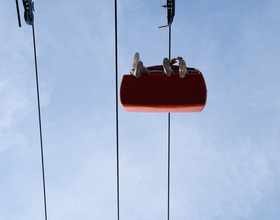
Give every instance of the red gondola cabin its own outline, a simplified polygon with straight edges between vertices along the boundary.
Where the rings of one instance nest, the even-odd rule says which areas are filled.
[[[207,92],[205,81],[203,75],[199,70],[192,68],[188,68],[188,73],[184,78],[180,78],[178,74],[178,66],[171,66],[175,73],[171,76],[166,76],[163,72],[162,66],[147,67],[150,70],[151,74],[147,75],[141,75],[139,79],[132,75],[124,75],[122,81],[120,89],[120,98],[122,106],[126,111],[133,112],[201,112],[206,104]]]

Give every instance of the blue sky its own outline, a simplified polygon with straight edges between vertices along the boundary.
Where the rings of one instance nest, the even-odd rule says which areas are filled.
[[[280,219],[280,97],[279,55],[280,45],[280,2],[276,0],[258,1],[247,0],[241,1],[190,1],[176,0],[176,14],[172,28],[172,57],[183,56],[189,66],[201,70],[204,75],[208,90],[208,100],[205,108],[201,113],[181,114],[171,114],[171,219],[219,220]],[[67,3],[54,1],[35,1],[35,24],[41,99],[47,194],[48,219],[85,219],[116,219],[116,175],[115,120],[114,1],[76,1],[68,0]],[[18,28],[15,1],[2,1],[0,47],[0,220],[32,220],[44,218],[40,153],[32,38],[32,29],[24,23],[22,28]],[[119,106],[120,152],[120,219],[148,220],[165,219],[167,211],[167,114],[137,113],[128,113]],[[161,63],[163,58],[168,56],[168,29],[159,30],[157,27],[166,23],[166,11],[159,6],[159,1],[119,0],[118,4],[119,38],[119,84],[123,74],[127,74],[132,64],[134,52],[139,52],[142,60],[147,66]],[[23,23],[23,9],[20,0],[21,16]]]

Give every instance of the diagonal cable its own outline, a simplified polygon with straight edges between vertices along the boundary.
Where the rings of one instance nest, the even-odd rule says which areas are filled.
[[[47,220],[47,208],[46,195],[45,176],[44,163],[43,144],[42,126],[41,117],[40,102],[39,85],[38,74],[37,61],[36,48],[35,35],[35,31],[34,24],[32,25],[33,37],[34,55],[35,63],[36,81],[37,94],[38,112],[39,126],[40,138],[41,154],[42,172],[43,184],[44,202],[45,220]]]

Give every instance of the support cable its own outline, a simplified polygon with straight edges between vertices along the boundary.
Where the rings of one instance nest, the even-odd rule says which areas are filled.
[[[168,205],[167,216],[167,220],[169,220],[170,216],[170,162],[171,146],[170,142],[171,136],[170,128],[171,120],[170,121],[171,117],[170,113],[168,113],[168,114],[168,202],[167,207]],[[169,62],[171,59],[171,26],[169,26]]]
[[[43,144],[42,126],[41,119],[40,102],[39,87],[38,72],[37,63],[36,48],[35,35],[35,31],[34,24],[32,24],[33,37],[34,55],[35,63],[36,81],[37,94],[38,112],[39,126],[40,138],[41,154],[42,172],[43,185],[44,201],[45,220],[47,220],[47,208],[46,195],[45,176],[44,163]]]
[[[171,151],[170,148],[171,150],[170,143],[170,120],[171,122],[170,117],[170,113],[168,113],[168,206],[167,219],[169,220],[170,216],[170,156],[171,152],[169,151]]]
[[[171,24],[169,27],[169,60],[171,60]]]
[[[118,44],[117,19],[117,0],[115,0],[115,84],[116,92],[115,90],[116,98],[116,146],[117,172],[117,219],[119,220],[120,218],[120,207],[119,202],[120,204],[119,193],[120,195],[119,190],[119,133],[118,129],[119,125],[118,120]]]

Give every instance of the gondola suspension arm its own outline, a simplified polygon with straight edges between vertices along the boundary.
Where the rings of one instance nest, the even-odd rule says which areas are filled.
[[[170,27],[173,21],[175,14],[175,0],[167,0],[167,4],[166,5],[162,5],[160,2],[161,6],[162,7],[167,8],[167,20],[168,24],[163,26],[158,27],[161,28]]]

